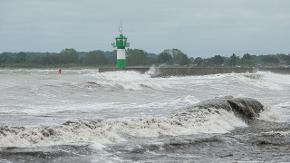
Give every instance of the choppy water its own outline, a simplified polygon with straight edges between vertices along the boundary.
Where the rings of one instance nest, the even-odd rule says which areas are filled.
[[[55,70],[48,70],[0,69],[0,162],[136,162],[185,162],[190,161],[205,162],[212,161],[216,162],[249,161],[290,161],[290,75],[283,75],[266,72],[260,72],[253,74],[224,74],[197,76],[158,78],[152,78],[150,72],[143,74],[131,71],[110,72],[100,73],[96,70],[91,69],[75,70],[63,70],[63,75],[58,75]],[[249,124],[234,114],[225,110],[217,112],[210,110],[196,110],[191,113],[191,118],[185,120],[171,115],[184,109],[193,107],[197,102],[229,95],[236,97],[247,97],[256,99],[266,106],[266,110],[262,112],[258,120]]]

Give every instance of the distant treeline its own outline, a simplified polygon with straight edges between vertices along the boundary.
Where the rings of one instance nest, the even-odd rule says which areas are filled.
[[[290,65],[290,54],[281,54],[259,55],[243,54],[245,55],[239,56],[233,53],[230,57],[226,57],[221,55],[215,55],[214,57],[204,58],[199,57],[195,58],[191,57],[189,58],[186,54],[179,50],[175,49],[165,50],[159,54],[148,53],[143,50],[137,49],[127,49],[127,66],[149,66],[155,64],[155,65],[174,66],[187,66],[206,67],[215,66],[220,67],[225,66],[234,67],[239,66],[243,67],[262,66],[281,66]],[[68,67],[79,66],[95,66],[99,67],[104,66],[108,66],[110,67],[115,65],[116,57],[116,51],[103,51],[99,50],[88,52],[79,52],[73,49],[65,49],[58,53],[53,53],[45,52],[47,53],[35,52],[22,52],[16,53],[8,52],[4,52],[0,54],[0,67],[51,67],[64,66]]]

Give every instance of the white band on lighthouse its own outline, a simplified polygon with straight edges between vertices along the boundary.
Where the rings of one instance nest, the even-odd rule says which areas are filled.
[[[126,59],[126,56],[125,49],[117,49],[117,59]]]

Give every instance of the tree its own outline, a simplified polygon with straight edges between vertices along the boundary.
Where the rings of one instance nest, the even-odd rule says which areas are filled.
[[[246,53],[246,55],[245,53],[241,59],[241,64],[247,66],[254,66],[255,64],[255,62],[253,58],[250,54]]]
[[[289,65],[290,65],[290,54],[287,55],[286,64]]]
[[[11,57],[11,53],[5,53],[7,52],[3,53],[0,55],[0,63],[5,64],[12,63],[13,62],[13,58]]]
[[[201,57],[197,57],[194,61],[193,63],[197,65],[198,66],[199,66],[203,65],[204,61]]]
[[[26,55],[27,57],[26,53],[22,52],[21,52],[17,54],[15,60],[16,63],[24,63],[26,60]]]
[[[165,52],[163,52],[159,54],[157,60],[159,64],[164,64],[162,63],[171,64],[173,63],[173,59],[171,55]]]
[[[275,64],[279,64],[280,63],[279,59],[277,55],[265,55],[267,56],[262,56],[262,60],[264,64],[271,64],[269,65]]]
[[[229,63],[230,66],[236,66],[239,62],[240,58],[237,56],[235,55],[237,54],[233,54],[230,58]]]
[[[92,66],[101,65],[106,65],[108,63],[107,59],[103,53],[101,52],[95,51],[91,51],[93,52],[89,52],[83,59],[83,64],[86,65]]]
[[[190,63],[190,61],[186,54],[185,54],[181,51],[177,49],[172,49],[173,61],[175,64],[182,65],[186,65]]]
[[[76,51],[77,50],[71,49],[65,49],[61,51],[59,55],[59,57],[60,63],[64,64],[73,63],[78,63],[79,59],[78,60],[78,55]]]
[[[215,55],[214,57],[210,58],[207,60],[209,62],[206,62],[210,65],[223,65],[225,62],[225,58],[219,55]]]
[[[127,64],[130,66],[141,66],[146,65],[148,60],[146,55],[145,51],[137,49],[128,49],[127,52]]]

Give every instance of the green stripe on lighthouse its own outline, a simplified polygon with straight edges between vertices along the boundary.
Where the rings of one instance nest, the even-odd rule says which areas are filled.
[[[116,67],[120,69],[122,69],[126,68],[126,60],[124,59],[117,59],[117,62]]]

